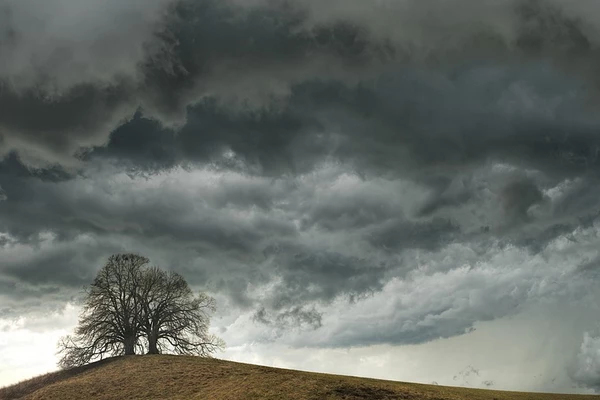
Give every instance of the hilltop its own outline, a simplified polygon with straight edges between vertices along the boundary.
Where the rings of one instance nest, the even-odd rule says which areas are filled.
[[[331,400],[335,399],[356,400],[364,399],[383,400],[401,399],[406,400],[428,399],[437,400],[570,400],[599,399],[599,396],[524,393],[460,388],[418,384],[305,372],[238,363],[216,359],[182,356],[155,355],[151,356],[138,356],[116,357],[75,369],[47,374],[0,390],[0,400],[17,398],[30,400],[39,399],[49,400],[102,399],[201,399],[232,400],[255,399]]]

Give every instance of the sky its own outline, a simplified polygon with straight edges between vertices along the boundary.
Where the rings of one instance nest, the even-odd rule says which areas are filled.
[[[149,257],[152,264],[181,273],[193,288],[216,297],[218,309],[211,319],[211,329],[228,343],[220,358],[297,369],[447,385],[530,391],[593,393],[600,390],[600,155],[600,3],[594,0],[431,0],[105,0],[5,0],[0,3],[0,386],[56,369],[56,341],[76,327],[83,291],[112,253],[133,252]]]

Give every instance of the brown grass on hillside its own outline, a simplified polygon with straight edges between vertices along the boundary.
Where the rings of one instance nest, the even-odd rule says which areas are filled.
[[[132,356],[110,359],[81,368],[49,374],[0,390],[0,398],[5,399],[21,398],[25,400],[43,399],[47,400],[58,399],[62,400],[97,399],[109,400],[126,399],[182,399],[247,400],[253,399],[278,400],[282,399],[301,400],[367,400],[464,400],[573,400],[600,399],[600,396],[564,395],[508,392],[417,384],[313,373],[266,367],[198,357],[157,355],[159,356]]]
[[[82,373],[91,369],[97,368],[110,362],[118,360],[118,357],[113,357],[83,366],[61,371],[53,372],[42,375],[5,387],[0,388],[0,400],[9,399],[16,399],[24,397],[24,396],[53,383],[64,380]]]

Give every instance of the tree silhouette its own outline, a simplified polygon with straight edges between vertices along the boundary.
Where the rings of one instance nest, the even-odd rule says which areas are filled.
[[[157,354],[165,350],[174,352],[178,354],[195,354],[203,356],[209,355],[222,345],[221,340],[208,333],[209,321],[209,312],[215,312],[215,300],[203,293],[195,296],[184,278],[176,272],[167,272],[155,267],[145,270],[141,287],[142,294],[141,299],[142,308],[141,317],[141,326],[146,338],[149,354]]]
[[[145,351],[152,354],[163,352],[173,352],[177,354],[192,354],[208,356],[224,345],[220,339],[208,333],[210,318],[209,313],[215,311],[215,300],[203,293],[195,296],[184,278],[175,272],[168,272],[156,267],[148,267],[148,258],[133,254],[118,254],[110,257],[85,293],[84,305],[74,335],[65,336],[59,341],[60,367],[67,368],[83,365],[107,356],[130,355]]]

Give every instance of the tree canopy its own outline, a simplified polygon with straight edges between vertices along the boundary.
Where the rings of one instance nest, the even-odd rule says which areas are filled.
[[[82,365],[108,356],[127,355],[145,352],[152,354],[167,352],[179,354],[194,354],[202,356],[209,356],[224,345],[221,339],[209,333],[210,313],[216,310],[215,300],[203,292],[195,295],[184,278],[178,273],[149,266],[148,258],[134,254],[117,254],[111,256],[98,273],[92,284],[86,289],[84,303],[74,334],[64,337],[59,341],[60,367],[65,368]]]

